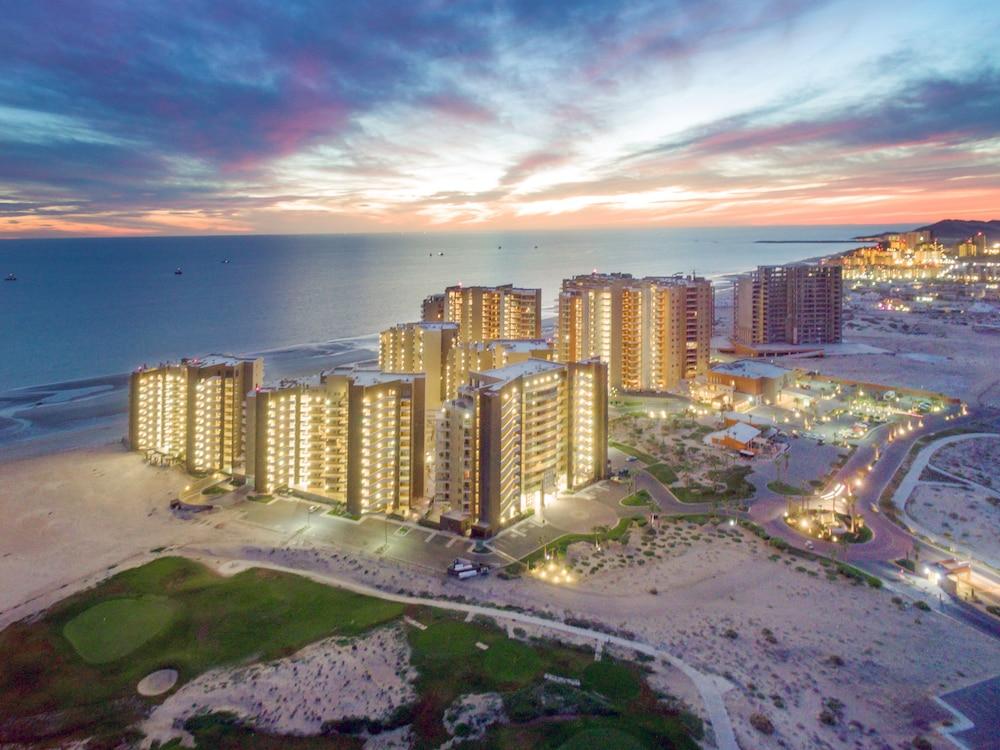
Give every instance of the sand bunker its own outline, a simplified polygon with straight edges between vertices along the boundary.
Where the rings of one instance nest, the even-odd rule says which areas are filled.
[[[178,679],[178,672],[173,669],[162,669],[151,673],[142,679],[137,686],[137,691],[140,695],[147,696],[154,696],[163,694],[173,688]]]

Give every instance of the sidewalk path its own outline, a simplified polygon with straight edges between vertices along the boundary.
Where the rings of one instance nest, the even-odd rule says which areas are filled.
[[[722,677],[703,673],[671,653],[647,644],[533,615],[485,606],[459,603],[445,600],[396,594],[332,575],[271,563],[266,561],[231,558],[228,561],[216,566],[220,573],[232,575],[249,568],[268,568],[306,577],[323,584],[336,586],[352,592],[410,605],[420,605],[526,624],[594,640],[603,645],[612,644],[667,661],[691,679],[701,695],[715,737],[718,750],[739,750],[722,694],[733,686]],[[194,554],[189,551],[178,551],[201,562],[213,565],[219,560],[219,556]]]

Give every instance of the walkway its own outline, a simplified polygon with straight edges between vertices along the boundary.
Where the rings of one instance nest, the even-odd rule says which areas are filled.
[[[723,697],[724,693],[733,686],[723,678],[703,673],[673,654],[641,642],[528,614],[479,605],[458,603],[446,600],[397,594],[328,574],[255,560],[231,559],[217,567],[224,575],[232,575],[249,568],[267,568],[302,576],[326,585],[331,585],[357,593],[409,605],[427,606],[500,620],[512,621],[593,640],[603,645],[612,644],[652,657],[663,659],[684,673],[696,686],[704,704],[719,750],[739,750]],[[219,557],[194,554],[188,551],[178,551],[201,562],[210,564]]]
[[[1000,560],[996,560],[985,558],[951,539],[942,538],[922,525],[910,515],[907,509],[907,502],[920,481],[920,477],[928,466],[933,454],[947,445],[971,439],[1000,437],[997,433],[965,433],[945,437],[931,442],[918,453],[907,473],[896,490],[892,499],[901,517],[909,527],[941,547],[953,550],[967,557],[980,560],[995,569],[1000,569]],[[978,488],[990,493],[995,492],[976,483],[932,466],[933,470],[954,478],[967,486]]]

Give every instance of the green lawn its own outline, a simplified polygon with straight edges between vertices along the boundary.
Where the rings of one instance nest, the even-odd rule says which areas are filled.
[[[652,498],[647,490],[643,489],[637,492],[627,496],[620,501],[623,506],[632,507],[643,507],[648,506],[652,503]]]
[[[357,635],[400,616],[403,606],[333,588],[294,575],[254,568],[226,579],[185,558],[163,557],[139,568],[123,571],[94,588],[73,596],[51,609],[38,621],[14,623],[0,634],[0,725],[25,716],[59,710],[58,717],[44,727],[53,736],[68,737],[119,731],[140,716],[144,704],[135,697],[135,684],[148,673],[167,666],[179,670],[181,683],[213,667],[252,658],[264,660],[286,655],[327,635]]]
[[[724,484],[726,489],[720,491],[714,486],[692,482],[684,486],[675,486],[670,489],[680,502],[690,503],[709,502],[726,502],[747,499],[753,495],[755,488],[745,478],[753,471],[751,467],[743,466],[736,466],[731,468],[715,470],[708,472],[708,478],[716,482]]]
[[[675,483],[679,478],[675,470],[668,465],[663,463],[657,463],[646,467],[646,471],[659,481],[661,484],[668,485]]]
[[[595,728],[585,729],[572,736],[569,740],[560,745],[558,750],[591,750],[596,747],[605,750],[644,750],[645,745],[633,736],[618,729],[607,727],[609,728]]]
[[[644,463],[649,464],[656,464],[659,460],[657,457],[633,447],[616,441],[608,441],[609,447],[615,448],[628,455],[635,457]]]
[[[63,634],[82,658],[90,664],[101,664],[119,659],[131,653],[170,626],[178,614],[179,606],[167,597],[152,595],[146,595],[135,598],[113,599],[96,604],[69,621],[63,629]]]
[[[561,536],[549,543],[546,547],[549,551],[558,555],[565,555],[567,549],[571,544],[582,541],[594,543],[599,539],[616,541],[621,539],[627,532],[633,522],[640,522],[645,523],[645,519],[621,518],[615,527],[604,533],[574,533]],[[521,562],[527,565],[543,559],[545,550],[540,548],[521,559]]]
[[[641,682],[632,669],[624,665],[606,659],[589,664],[583,674],[582,687],[598,692],[615,702],[623,702],[632,700],[640,694]]]
[[[482,741],[468,747],[522,750],[595,747],[647,750],[670,748],[694,750],[697,746],[690,737],[701,735],[701,727],[696,718],[674,712],[659,702],[643,680],[639,668],[610,660],[594,662],[592,650],[569,647],[550,641],[523,642],[509,639],[505,632],[491,624],[475,621],[467,623],[446,612],[424,609],[417,617],[428,629],[408,629],[413,662],[419,673],[417,688],[420,697],[414,711],[415,747],[432,748],[449,739],[442,722],[444,710],[462,693],[499,691],[512,722],[491,727]],[[581,688],[547,683],[542,676],[547,673],[581,680]],[[540,696],[562,696],[553,703],[546,703]],[[477,641],[489,645],[486,651],[476,648]]]
[[[810,490],[791,485],[779,480],[774,480],[767,484],[768,489],[778,494],[787,495],[808,495],[813,493]]]

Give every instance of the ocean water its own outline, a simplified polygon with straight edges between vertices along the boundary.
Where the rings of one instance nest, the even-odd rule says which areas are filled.
[[[14,272],[17,282],[0,282],[0,390],[125,372],[138,365],[184,356],[211,353],[242,354],[368,335],[392,323],[418,319],[421,299],[450,285],[511,283],[542,288],[545,307],[552,309],[562,277],[594,270],[660,275],[691,271],[717,278],[764,263],[782,263],[846,249],[850,244],[821,244],[814,241],[839,240],[888,228],[864,226],[793,227],[472,233],[446,233],[25,240],[0,242],[0,277]],[[757,240],[779,240],[783,244],[759,244]]]

